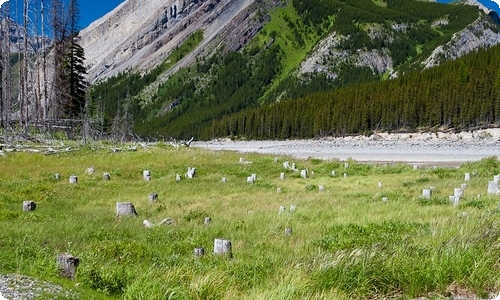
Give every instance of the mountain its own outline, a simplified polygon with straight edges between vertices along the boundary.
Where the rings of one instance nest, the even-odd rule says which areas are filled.
[[[144,136],[157,135],[179,137],[200,136],[217,120],[253,107],[263,106],[304,97],[310,94],[368,82],[379,82],[442,64],[483,48],[492,47],[500,42],[500,28],[493,18],[475,6],[461,4],[447,5],[430,2],[399,0],[301,1],[259,0],[197,0],[193,1],[127,0],[115,9],[83,30],[81,34],[89,68],[89,80],[95,83],[92,90],[94,106],[104,108],[105,127],[108,131],[125,126]],[[112,126],[120,120],[126,123],[122,126]]]

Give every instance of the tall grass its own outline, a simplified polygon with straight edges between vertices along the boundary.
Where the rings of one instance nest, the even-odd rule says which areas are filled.
[[[242,154],[160,146],[113,154],[110,150],[83,148],[77,151],[49,156],[41,154],[11,153],[0,164],[0,272],[25,274],[58,281],[55,258],[57,253],[68,252],[81,258],[76,280],[78,287],[68,281],[61,281],[81,293],[104,299],[314,299],[409,298],[460,295],[485,297],[499,291],[500,221],[497,196],[486,196],[487,183],[499,170],[499,162],[492,158],[454,168],[432,168],[415,170],[403,164],[371,165],[350,161],[347,170],[340,161],[302,160],[253,154],[246,154],[244,159],[254,162],[245,165],[238,163]],[[461,184],[464,172],[475,172],[458,206],[453,206],[445,200]],[[212,254],[215,237],[232,240],[233,259]],[[120,201],[133,201],[139,217],[115,217],[115,204]],[[296,163],[299,169],[308,168],[312,176],[304,180],[295,172],[281,168],[285,159]],[[175,181],[176,174],[184,174],[188,167],[197,167],[196,179]],[[146,229],[142,223],[145,218],[156,224],[166,218],[172,218],[175,223]],[[22,200],[35,200],[38,209],[30,213],[22,213]],[[435,188],[430,201],[421,199],[422,189],[431,187]],[[193,254],[194,247],[204,247],[206,255],[196,259]],[[143,169],[150,169],[153,180],[148,182],[142,179]],[[72,174],[79,175],[79,184],[70,185],[67,178]],[[159,193],[158,201],[152,203],[147,199],[150,192]],[[245,181],[252,174],[257,174],[257,182],[252,185]],[[111,173],[111,181],[102,181],[102,172]],[[97,172],[89,176],[84,170],[93,165]],[[61,173],[61,181],[53,180],[53,173]],[[204,225],[204,217],[212,217],[212,223]],[[285,180],[279,180],[279,172],[286,172]],[[286,212],[278,213],[278,206],[286,206]],[[287,227],[292,227],[292,235],[284,234]],[[324,193],[317,190],[321,184],[325,187]],[[342,176],[331,176],[332,169]],[[290,205],[298,207],[290,212]]]

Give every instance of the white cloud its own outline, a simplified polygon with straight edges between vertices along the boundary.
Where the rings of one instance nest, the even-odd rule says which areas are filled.
[[[499,7],[500,9],[500,0],[491,0],[491,1],[496,3]]]

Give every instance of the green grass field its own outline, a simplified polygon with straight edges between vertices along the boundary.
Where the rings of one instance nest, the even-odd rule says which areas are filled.
[[[303,160],[261,155],[211,151],[189,148],[175,148],[161,144],[150,148],[115,153],[105,148],[91,149],[86,147],[64,154],[48,155],[16,152],[0,160],[0,273],[20,273],[60,283],[80,294],[82,299],[325,299],[439,298],[457,296],[488,298],[500,291],[500,220],[498,196],[487,196],[488,181],[500,172],[500,162],[492,158],[454,168],[431,168],[415,170],[407,165],[367,165],[350,161],[347,169],[341,161]],[[57,278],[56,254],[68,252],[81,258],[75,281]],[[232,259],[212,253],[216,237],[232,241]],[[474,173],[458,205],[452,206],[447,198],[463,183],[465,172]],[[138,217],[116,217],[115,202],[133,202],[138,213]],[[300,173],[282,168],[285,161],[296,164],[298,169],[309,169],[310,178],[302,179]],[[155,224],[166,218],[172,218],[176,222],[147,229],[142,225],[145,218]],[[34,200],[38,206],[34,212],[22,212],[23,200]],[[198,170],[194,179],[184,178],[188,166]],[[431,199],[422,199],[422,189],[432,187],[433,192]],[[193,252],[195,247],[204,247],[206,256],[195,258]],[[152,181],[143,181],[142,170],[151,170]],[[68,177],[73,174],[78,175],[79,183],[69,184]],[[147,195],[153,191],[159,195],[157,201],[150,202]],[[258,175],[255,184],[245,182],[252,173]],[[101,179],[104,172],[110,173],[111,181]],[[97,171],[91,175],[85,173],[90,165]],[[209,225],[204,225],[205,216],[213,219]],[[252,164],[239,164],[240,156]],[[62,174],[59,181],[54,179],[55,172]],[[293,229],[290,235],[285,234],[286,227]],[[285,172],[285,180],[280,180],[280,172]],[[176,174],[180,174],[183,180],[176,182]],[[279,206],[285,206],[285,212],[279,213]]]

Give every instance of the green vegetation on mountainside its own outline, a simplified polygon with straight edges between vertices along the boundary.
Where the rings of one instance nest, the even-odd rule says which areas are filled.
[[[380,83],[368,83],[305,96],[299,100],[282,102],[244,111],[214,122],[212,126],[201,137],[206,139],[229,136],[256,139],[310,138],[328,135],[367,134],[378,131],[416,130],[420,128],[429,129],[441,127],[464,130],[500,124],[500,45],[489,49],[470,54],[458,60],[445,63],[441,66]]]
[[[97,111],[104,112],[106,122],[105,127],[109,130],[114,119],[122,117],[121,112],[125,111],[133,116],[134,131],[141,136],[158,136],[184,138],[194,136],[199,139],[222,135],[226,132],[232,135],[237,131],[219,130],[220,120],[227,116],[249,109],[279,101],[308,97],[315,93],[384,79],[388,77],[388,73],[379,74],[367,66],[359,66],[350,60],[339,62],[333,59],[338,56],[335,51],[355,55],[360,51],[370,51],[375,48],[390,56],[394,70],[402,72],[422,69],[421,61],[428,56],[435,47],[448,41],[454,32],[464,28],[478,17],[478,9],[470,6],[440,4],[401,0],[390,0],[375,3],[370,0],[317,0],[303,1],[295,0],[275,9],[271,14],[271,19],[243,51],[237,53],[219,54],[209,58],[197,59],[196,65],[181,70],[159,86],[154,96],[140,94],[164,72],[199,43],[201,36],[193,37],[194,42],[187,42],[161,65],[143,76],[132,72],[121,74],[95,86],[92,95]],[[308,73],[297,78],[296,70],[318,42],[334,31],[342,37],[329,57],[323,58],[328,73]],[[256,136],[239,130],[237,135]],[[298,137],[304,134],[285,134],[284,136]],[[352,129],[357,132],[366,131],[364,127]],[[275,136],[283,136],[275,132]]]

